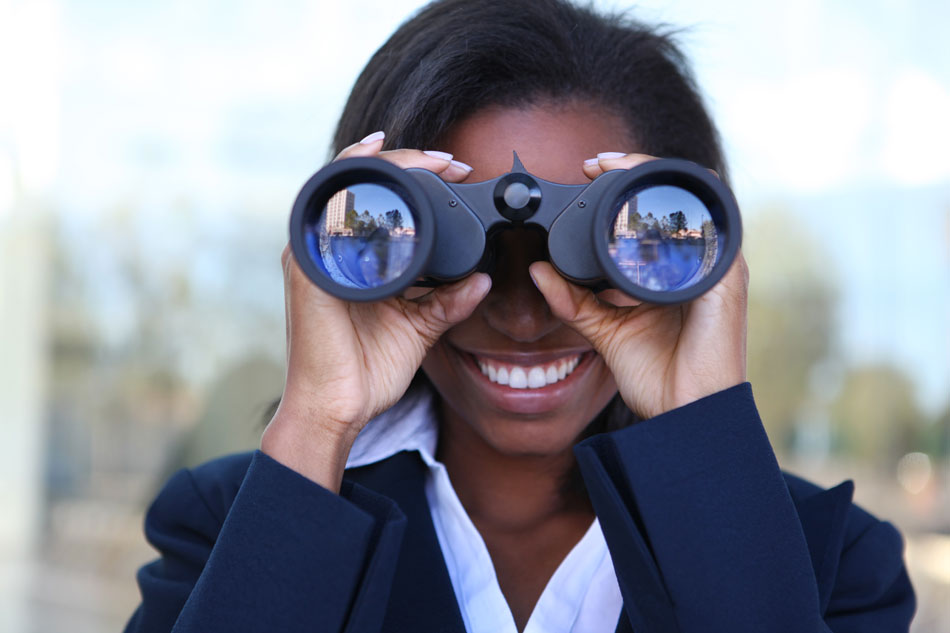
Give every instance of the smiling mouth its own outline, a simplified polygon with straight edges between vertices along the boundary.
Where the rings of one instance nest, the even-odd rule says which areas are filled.
[[[583,354],[574,354],[550,362],[528,366],[506,363],[493,359],[473,355],[476,364],[484,375],[492,382],[515,389],[539,389],[556,383],[563,380],[573,372],[581,361]]]

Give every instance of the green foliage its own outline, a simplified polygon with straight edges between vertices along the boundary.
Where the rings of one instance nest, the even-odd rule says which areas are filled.
[[[669,214],[669,222],[671,231],[674,233],[687,228],[687,219],[684,212],[680,210]]]
[[[748,345],[748,374],[756,393],[756,402],[773,443],[780,449],[790,448],[794,434],[794,426],[809,395],[810,380],[814,368],[829,355],[834,328],[835,286],[823,264],[828,260],[818,249],[817,242],[781,209],[761,212],[748,223],[743,248],[751,269]]]
[[[950,402],[945,409],[941,412],[929,423],[921,426],[917,435],[914,449],[928,454],[939,459],[950,459]]]
[[[350,209],[345,216],[344,225],[348,228],[353,230],[354,235],[363,236],[371,234],[379,228],[392,229],[404,227],[404,219],[401,212],[397,209],[391,210],[373,217],[367,209],[360,214],[354,209]]]
[[[385,219],[386,223],[389,227],[394,229],[403,227],[403,218],[401,213],[398,209],[394,209],[385,213]]]
[[[919,448],[918,439],[922,430],[921,415],[916,403],[913,385],[907,376],[897,368],[886,365],[860,366],[850,371],[845,377],[840,391],[831,408],[834,429],[841,441],[842,449],[849,454],[873,462],[887,464],[896,462],[902,455]]]

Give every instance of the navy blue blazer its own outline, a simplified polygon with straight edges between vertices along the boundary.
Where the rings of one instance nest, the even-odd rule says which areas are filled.
[[[585,483],[604,532],[625,604],[616,631],[642,633],[907,632],[915,607],[914,595],[902,559],[902,540],[895,528],[853,505],[851,481],[826,491],[779,471],[747,383],[622,430],[592,437],[574,448]],[[347,471],[339,496],[328,491],[259,452],[224,458],[174,475],[146,513],[145,534],[162,556],[138,571],[142,602],[126,627],[126,633],[271,631],[285,633],[464,632],[464,626],[436,536],[424,492],[425,467],[417,453],[403,452],[378,463]]]

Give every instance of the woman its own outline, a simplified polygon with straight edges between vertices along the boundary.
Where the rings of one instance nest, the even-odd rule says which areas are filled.
[[[641,305],[613,290],[595,295],[562,279],[547,262],[542,236],[522,229],[499,234],[495,269],[434,290],[371,304],[349,304],[319,291],[284,252],[289,369],[281,402],[255,454],[226,458],[174,476],[149,510],[145,531],[163,557],[138,574],[144,600],[127,631],[906,631],[915,606],[896,531],[850,504],[851,483],[825,492],[779,471],[744,379],[747,272],[741,256],[717,287],[690,304],[668,307]],[[591,13],[556,0],[444,1],[429,6],[399,29],[372,59],[354,88],[336,134],[337,157],[379,156],[401,167],[427,168],[451,183],[492,179],[510,169],[513,149],[531,173],[554,182],[582,184],[606,170],[630,168],[655,156],[687,158],[726,175],[718,139],[680,54],[668,37],[636,23]]]

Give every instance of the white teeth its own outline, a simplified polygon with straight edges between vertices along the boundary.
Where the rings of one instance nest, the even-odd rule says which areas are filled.
[[[507,369],[503,367],[498,370],[497,376],[497,380],[498,384],[505,385],[509,384],[509,373]]]
[[[510,373],[509,387],[518,389],[523,389],[528,387],[528,379],[523,369],[519,367],[513,367]]]
[[[579,365],[580,355],[567,359],[563,359],[557,362],[529,367],[514,366],[510,365],[506,366],[498,364],[491,360],[475,359],[483,374],[487,376],[490,381],[516,389],[535,389],[550,385],[566,378]]]
[[[545,370],[540,367],[532,367],[529,372],[527,378],[527,386],[530,388],[539,388],[545,386],[547,383]]]

